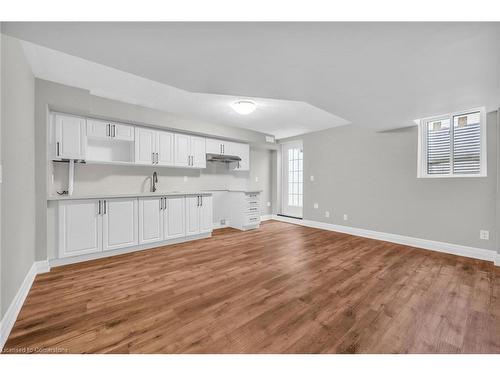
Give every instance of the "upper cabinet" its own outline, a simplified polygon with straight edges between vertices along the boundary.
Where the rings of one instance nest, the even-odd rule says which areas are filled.
[[[129,125],[120,123],[57,113],[52,113],[50,129],[50,154],[53,160],[72,159],[84,160],[91,163],[152,165],[202,169],[206,168],[207,153],[226,156],[238,156],[241,160],[228,162],[228,169],[238,171],[249,171],[249,145],[241,143],[165,131],[147,127]]]
[[[175,134],[174,137],[175,144],[174,149],[175,149],[174,158],[174,165],[179,167],[194,168],[206,168],[206,145],[205,138],[183,134]]]
[[[51,129],[52,133],[51,137],[52,145],[53,159],[86,159],[86,119],[81,117],[56,113],[52,116],[53,125]]]
[[[148,128],[136,127],[135,132],[135,163],[145,165],[153,165],[174,166],[174,156],[173,152],[174,148],[174,133],[155,130]]]
[[[230,149],[231,155],[239,156],[242,160],[235,163],[234,170],[243,171],[248,171],[250,167],[249,156],[249,146],[248,144],[238,143],[231,142]]]
[[[95,138],[113,140],[134,141],[134,126],[130,125],[116,123],[93,119],[87,119],[87,136],[90,138]]]

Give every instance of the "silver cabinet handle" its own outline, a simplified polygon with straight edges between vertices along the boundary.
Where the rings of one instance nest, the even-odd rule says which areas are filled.
[[[103,202],[103,207],[104,209],[103,214],[106,214],[107,212],[107,203],[105,199]]]
[[[56,142],[56,155],[59,156],[60,156],[60,142]]]
[[[223,154],[225,154],[225,144],[222,145],[223,149]]]
[[[113,125],[113,135],[111,136],[115,137],[116,135],[116,125]]]
[[[159,162],[159,153],[156,153],[156,164],[160,163]]]
[[[152,152],[152,164],[155,164],[155,154],[156,153]]]
[[[164,199],[164,210],[168,209],[167,208],[167,204],[166,201],[167,203],[167,198],[166,197],[162,198]]]
[[[200,204],[200,196],[197,196],[197,205],[199,208]]]
[[[200,196],[200,206],[203,206],[203,196]]]
[[[98,203],[98,215],[102,214],[101,213],[101,200],[99,200]]]
[[[106,127],[106,136],[110,136],[111,134],[110,128],[110,124],[107,124]]]

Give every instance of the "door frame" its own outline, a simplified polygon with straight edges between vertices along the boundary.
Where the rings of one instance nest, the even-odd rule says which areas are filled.
[[[303,201],[301,206],[302,207],[290,210],[290,205],[289,207],[287,202],[288,188],[288,156],[287,158],[288,151],[287,151],[290,146],[299,146],[303,151],[303,143],[302,139],[298,139],[291,141],[285,142],[281,144],[281,187],[280,192],[281,210],[281,215],[284,216],[302,219],[303,217]],[[303,175],[304,172],[302,167],[302,199],[303,197],[303,186],[304,182]]]

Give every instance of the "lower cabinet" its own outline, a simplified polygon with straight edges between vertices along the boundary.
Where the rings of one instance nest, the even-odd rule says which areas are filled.
[[[112,199],[108,200],[104,200],[101,207],[103,224],[103,251],[138,245],[138,228],[137,199]]]
[[[186,197],[186,234],[191,235],[212,232],[213,220],[212,195],[197,195],[195,196],[190,196]]]
[[[59,204],[58,214],[59,226],[59,257],[66,257],[75,256],[98,252],[102,251],[102,217],[99,212],[99,200],[76,200],[74,201],[61,201]]]
[[[180,238],[195,234],[208,233],[212,231],[212,197],[208,195],[198,195],[194,196],[181,196],[126,198],[75,200],[64,200],[59,202],[58,213],[59,242],[59,258],[70,257],[158,242],[171,239]]]
[[[182,237],[186,237],[185,222],[185,203],[186,199],[183,195],[178,197],[169,197],[139,198],[139,243],[144,244]]]

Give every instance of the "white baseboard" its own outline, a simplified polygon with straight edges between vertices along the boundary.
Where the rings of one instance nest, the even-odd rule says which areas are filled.
[[[273,215],[271,214],[264,214],[266,215],[261,215],[261,221],[265,221],[273,219]]]
[[[2,350],[13,327],[19,313],[30,290],[36,275],[50,271],[50,267],[48,261],[37,261],[39,262],[34,262],[25,277],[16,295],[9,306],[3,318],[0,322],[0,351]]]
[[[352,227],[301,219],[296,219],[274,215],[272,219],[285,222],[321,229],[343,233],[405,245],[440,252],[494,262],[496,265],[500,265],[500,256],[495,251],[449,243],[430,240],[394,234],[375,231]]]

